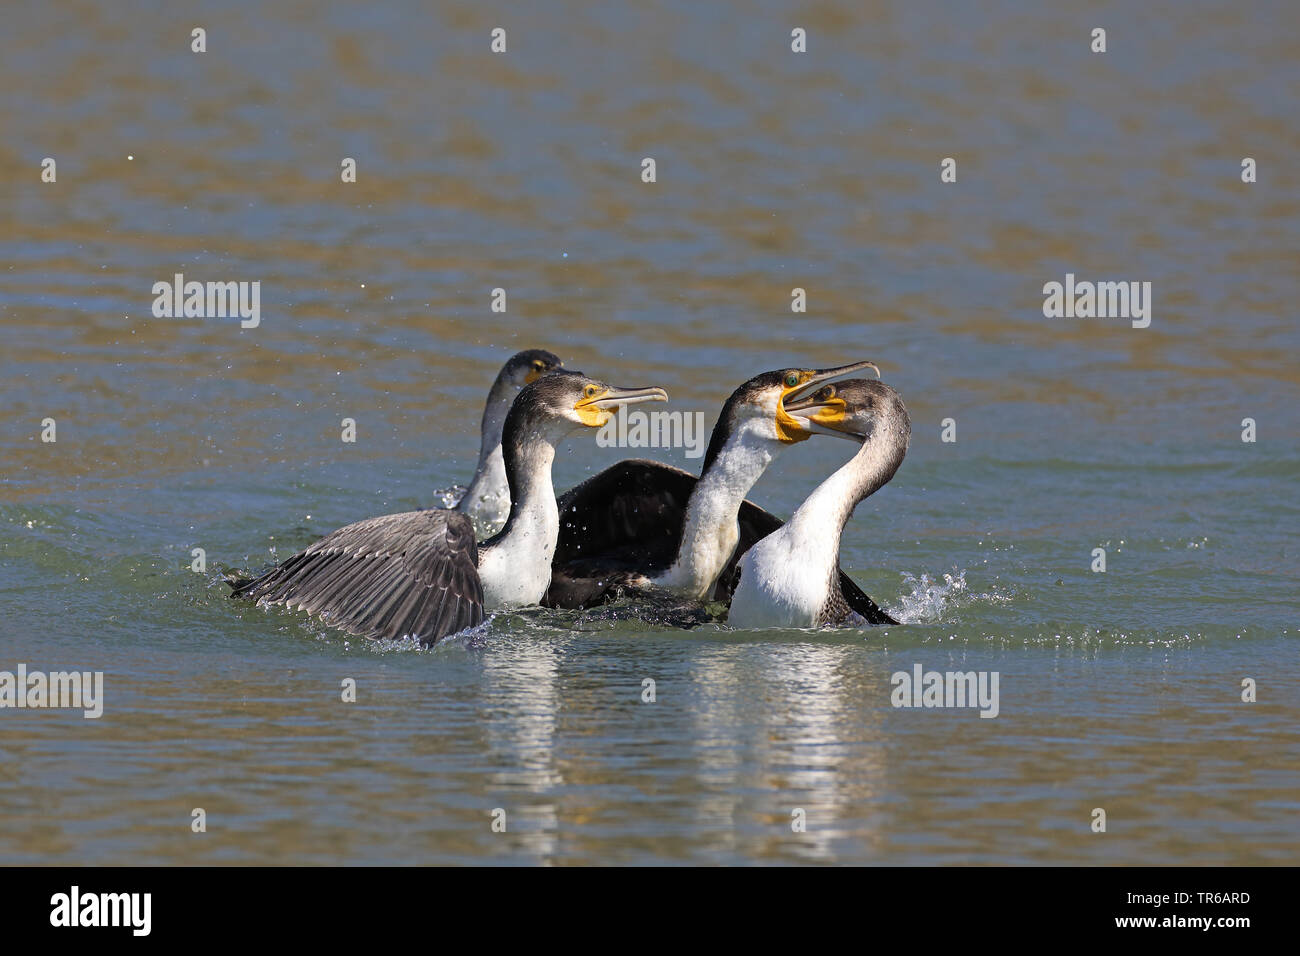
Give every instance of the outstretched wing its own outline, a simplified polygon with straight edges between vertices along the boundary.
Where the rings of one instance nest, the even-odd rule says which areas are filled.
[[[280,604],[320,616],[324,622],[359,636],[377,639],[413,636],[426,645],[483,621],[483,593],[477,570],[477,548],[471,521],[460,513],[442,510],[423,510],[371,518],[340,528],[256,579],[236,586],[231,596],[255,600],[259,605]]]
[[[611,599],[621,586],[640,576],[658,573],[672,566],[685,526],[687,503],[698,479],[680,468],[649,460],[633,459],[617,463],[573,488],[559,498],[560,534],[552,565],[552,582],[542,603],[550,607],[585,608]],[[739,560],[752,545],[784,524],[778,517],[746,500],[738,511],[739,542],[715,587],[713,600],[729,603],[739,578]],[[841,571],[840,584],[849,605],[872,624],[896,623]]]
[[[560,530],[552,566],[565,566],[572,562],[623,557],[634,558],[640,568],[651,571],[671,566],[684,528],[687,501],[698,479],[682,469],[650,460],[630,459],[615,464],[559,496]]]
[[[697,480],[694,475],[675,467],[642,458],[621,461],[569,490],[559,498],[560,533],[552,563],[552,581],[541,603],[549,607],[586,608],[612,600],[621,588],[669,568],[674,561],[685,524],[687,502]]]

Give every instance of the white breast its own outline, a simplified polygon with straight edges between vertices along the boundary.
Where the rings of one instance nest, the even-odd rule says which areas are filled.
[[[480,551],[478,571],[484,592],[484,607],[488,609],[536,605],[545,594],[551,579],[551,565],[558,538],[559,524],[558,509],[553,494],[540,498],[535,506],[522,508],[511,527],[509,534],[493,546]]]
[[[727,623],[734,628],[815,627],[828,599],[831,570],[826,561],[825,548],[801,546],[798,538],[790,533],[787,525],[760,541],[747,552],[741,562],[741,579],[732,600]]]

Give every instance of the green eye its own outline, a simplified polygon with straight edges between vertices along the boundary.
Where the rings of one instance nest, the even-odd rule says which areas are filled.
[[[792,372],[787,375],[785,379],[785,386],[788,388],[792,388],[799,384],[799,377],[797,374]]]
[[[594,397],[598,392],[599,390],[597,386],[588,384],[584,389],[584,393],[585,397],[590,398]]]

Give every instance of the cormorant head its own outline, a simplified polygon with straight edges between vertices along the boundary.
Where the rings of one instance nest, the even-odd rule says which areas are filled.
[[[788,413],[806,422],[811,433],[826,434],[863,442],[877,435],[890,437],[906,446],[910,438],[910,418],[900,396],[896,390],[880,381],[861,379],[851,379],[824,385],[812,393],[786,405]]]
[[[544,349],[528,349],[516,353],[504,364],[494,384],[494,391],[498,385],[508,385],[518,389],[553,371],[563,367],[563,362],[558,356]]]
[[[513,427],[528,430],[539,429],[554,433],[557,425],[562,433],[584,427],[600,428],[613,416],[619,407],[649,401],[667,401],[667,394],[661,387],[615,387],[572,370],[560,369],[538,379],[525,387],[516,399],[507,418],[506,431],[509,435]]]
[[[484,408],[481,424],[481,440],[479,466],[480,473],[488,465],[496,448],[501,445],[505,419],[513,401],[524,386],[562,367],[561,359],[549,351],[538,349],[528,349],[517,353],[506,362],[498,374],[489,392]]]
[[[866,368],[877,369],[873,363],[865,361],[828,369],[787,368],[763,373],[752,378],[736,389],[725,404],[713,434],[704,465],[706,470],[730,437],[742,431],[748,431],[779,445],[785,445],[804,440],[817,433],[807,417],[816,409],[806,404],[799,414],[792,414],[789,405],[803,401],[824,382]]]

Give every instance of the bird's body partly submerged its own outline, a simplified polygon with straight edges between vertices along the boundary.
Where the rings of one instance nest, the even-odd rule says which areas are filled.
[[[632,459],[617,463],[559,497],[561,531],[553,560],[551,583],[542,604],[565,608],[585,608],[612,599],[628,584],[635,591],[653,588],[653,577],[673,566],[686,526],[687,504],[699,480],[697,476],[674,466],[646,459]],[[737,509],[738,542],[705,601],[729,603],[739,575],[739,560],[754,544],[784,525],[781,519],[747,499]],[[871,624],[897,624],[841,570],[838,585],[849,607]]]
[[[414,638],[426,645],[483,621],[485,610],[537,604],[548,586],[559,523],[551,473],[556,447],[571,431],[602,426],[619,406],[647,400],[665,400],[666,394],[660,388],[618,389],[575,372],[555,371],[521,389],[503,424],[503,461],[512,501],[506,524],[499,533],[477,546],[471,519],[457,511],[430,509],[371,518],[341,528],[257,578],[236,584],[232,597],[301,609],[349,633],[374,639]]]
[[[755,544],[740,560],[739,577],[728,613],[728,624],[734,628],[811,627],[849,623],[857,609],[841,583],[845,578],[839,568],[839,548],[843,530],[857,504],[888,482],[901,464],[910,440],[910,422],[904,405],[895,390],[877,381],[851,380],[827,386],[809,399],[819,406],[809,417],[816,427],[830,429],[863,443],[858,452],[808,496],[788,522]]]
[[[515,398],[523,387],[540,377],[562,367],[562,360],[551,352],[541,349],[528,349],[516,353],[502,367],[489,391],[481,421],[480,434],[480,450],[475,472],[465,492],[454,504],[455,510],[470,517],[479,535],[485,537],[499,530],[509,515],[511,501],[502,448],[502,439],[506,416]]]
[[[738,388],[723,407],[699,479],[679,469],[638,459],[617,464],[571,490],[560,499],[560,535],[544,605],[577,609],[603,603],[623,594],[668,595],[687,602],[727,601],[734,585],[737,560],[752,544],[782,525],[779,519],[746,500],[748,492],[780,450],[815,433],[805,417],[818,410],[810,404],[798,415],[788,412],[784,403],[804,396],[822,382],[871,365],[859,363],[834,369],[816,370],[787,369],[761,374]],[[874,623],[896,623],[845,577],[842,589],[863,616]]]

